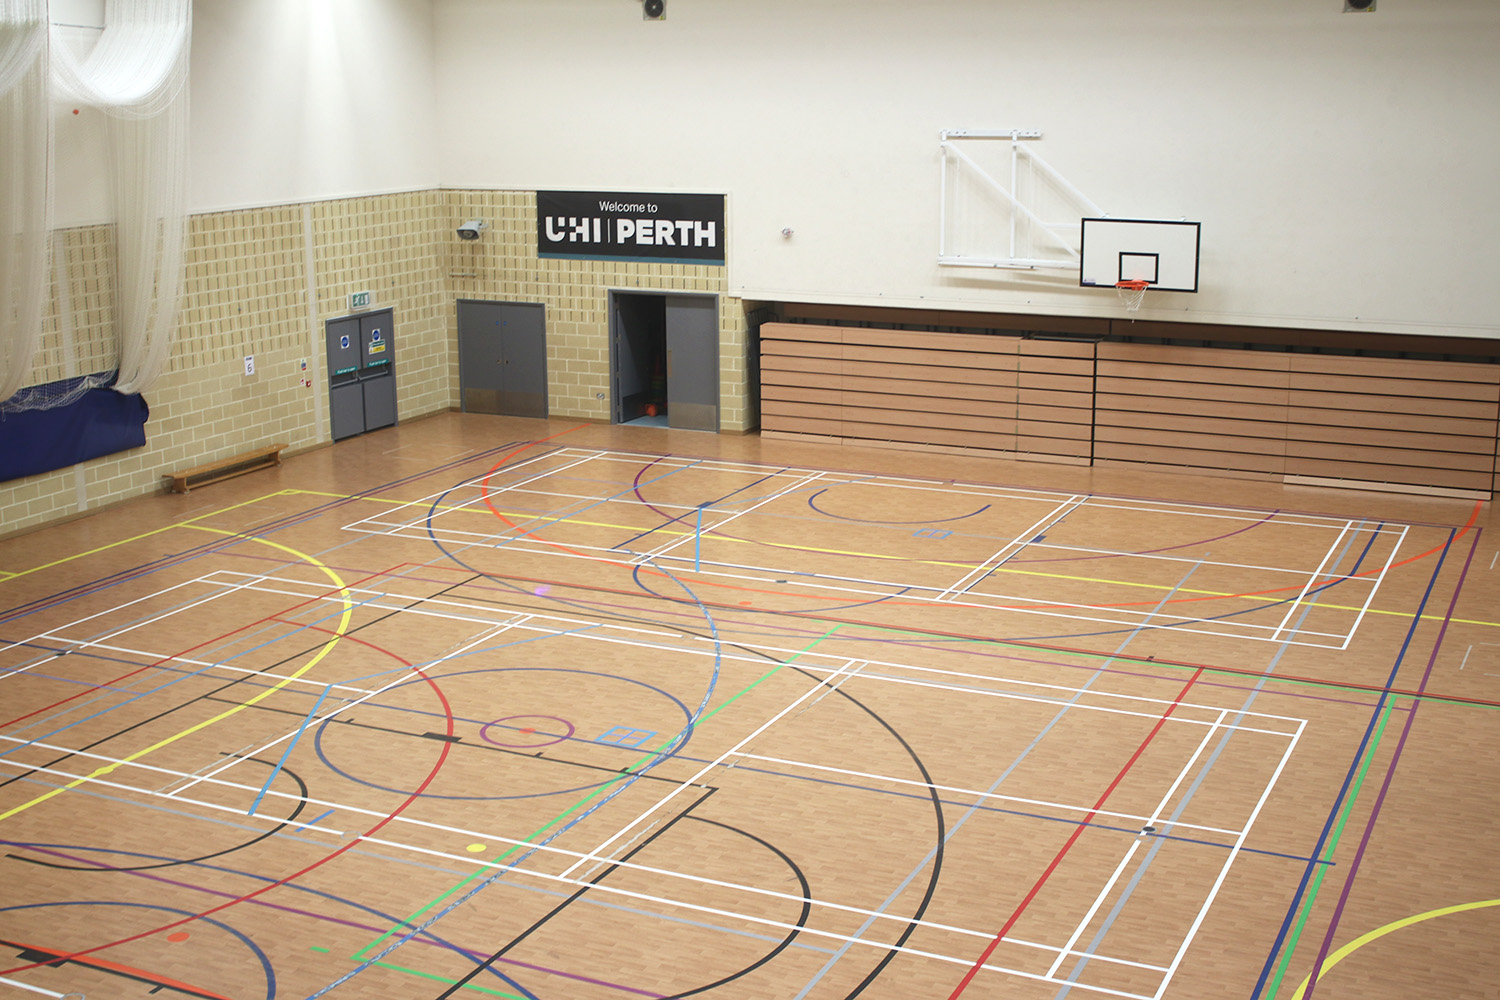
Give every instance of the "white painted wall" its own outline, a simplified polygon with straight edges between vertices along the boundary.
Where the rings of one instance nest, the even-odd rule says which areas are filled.
[[[192,63],[192,123],[190,207],[192,212],[434,187],[439,176],[434,107],[431,0],[195,0]]]
[[[1373,14],[1343,14],[1340,0],[1136,0],[935,0],[668,0],[666,22],[644,22],[637,0],[433,0],[442,181],[451,186],[726,192],[730,200],[731,286],[744,297],[1123,316],[1113,291],[1078,289],[1076,273],[980,272],[938,267],[938,132],[945,128],[1035,128],[1046,134],[1036,150],[1113,216],[1201,220],[1204,251],[1199,295],[1148,294],[1142,317],[1396,332],[1500,336],[1500,284],[1491,279],[1500,188],[1492,179],[1500,148],[1494,103],[1500,84],[1500,5],[1490,0],[1382,0]]]

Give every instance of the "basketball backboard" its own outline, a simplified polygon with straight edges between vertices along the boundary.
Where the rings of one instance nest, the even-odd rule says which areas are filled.
[[[1082,225],[1080,284],[1089,287],[1114,287],[1119,281],[1144,280],[1151,290],[1197,292],[1200,231],[1200,223],[1195,222],[1097,218],[1083,218]]]

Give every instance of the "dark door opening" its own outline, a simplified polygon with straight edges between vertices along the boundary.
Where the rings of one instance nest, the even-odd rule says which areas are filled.
[[[619,424],[666,426],[681,429],[718,431],[718,301],[715,295],[610,292],[612,422]]]

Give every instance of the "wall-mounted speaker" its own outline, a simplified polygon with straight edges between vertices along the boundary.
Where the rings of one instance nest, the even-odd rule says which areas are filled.
[[[665,0],[643,0],[643,15],[645,20],[665,20]]]
[[[1344,12],[1367,12],[1376,10],[1376,0],[1344,0],[1343,9]]]

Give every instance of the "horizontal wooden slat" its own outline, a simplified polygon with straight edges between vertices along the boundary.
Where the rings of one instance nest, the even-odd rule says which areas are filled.
[[[1436,469],[1419,470],[1420,474],[1408,467],[1383,465],[1374,463],[1347,462],[1287,456],[1285,474],[1293,475],[1429,485],[1465,489],[1489,489],[1493,477],[1488,473],[1458,470]]]
[[[1295,390],[1335,393],[1352,393],[1409,398],[1458,399],[1494,402],[1500,398],[1500,385],[1463,382],[1449,382],[1408,378],[1371,378],[1356,376],[1311,374],[1302,372],[1291,372],[1289,386]]]
[[[1041,406],[1022,404],[1017,408],[1017,416],[1022,419],[1061,423],[1077,426],[1090,427],[1094,424],[1094,413],[1090,410],[1074,408]]]
[[[1287,455],[1302,458],[1322,458],[1330,460],[1365,462],[1412,469],[1417,478],[1410,481],[1420,481],[1422,472],[1431,469],[1458,469],[1493,474],[1494,457],[1487,452],[1479,455],[1448,452],[1362,446],[1349,443],[1332,443],[1309,441],[1287,441]]]
[[[1221,452],[1227,454],[1266,455],[1280,455],[1285,453],[1287,446],[1285,440],[1215,434],[1198,434],[1176,431],[1102,426],[1095,424],[1095,440],[1099,442],[1124,443],[1177,448],[1206,452]]]
[[[1073,440],[1050,437],[1023,435],[1017,436],[1016,447],[1017,451],[1032,455],[1063,455],[1087,458],[1092,452],[1092,443],[1087,439]]]
[[[1167,431],[1263,438],[1281,440],[1286,437],[1288,428],[1284,422],[1228,419],[1199,415],[1158,412],[1131,412],[1100,409],[1096,414],[1095,422],[1098,427],[1147,428]]]
[[[921,442],[1012,451],[1014,447],[1014,435],[988,434],[976,431],[934,428],[906,428],[896,425],[865,424],[846,420],[843,426],[844,436],[849,439],[865,439],[873,441],[892,440]]]
[[[1281,352],[1245,351],[1228,349],[1187,347],[1178,345],[1161,345],[1103,342],[1098,345],[1097,355],[1101,362],[1106,360],[1133,363],[1149,363],[1219,367],[1234,369],[1273,371],[1288,371],[1291,355]]]
[[[1096,346],[1094,341],[1061,341],[1044,338],[1029,338],[1018,341],[1019,353],[1023,356],[1065,358],[1094,358]]]
[[[992,419],[1015,419],[1017,412],[1016,403],[1000,400],[978,400],[961,398],[922,396],[908,396],[844,391],[838,394],[843,405],[854,407],[868,407],[888,409],[900,412],[927,412],[952,413],[986,417]]]
[[[821,341],[838,344],[843,343],[843,328],[839,327],[814,324],[766,323],[759,328],[762,341],[777,339],[801,341]]]
[[[932,382],[993,385],[1016,385],[1016,373],[1012,371],[949,368],[915,364],[884,364],[865,361],[846,361],[842,362],[842,374],[858,377],[872,377],[921,380]]]
[[[837,359],[797,357],[785,356],[763,356],[761,364],[764,379],[767,372],[788,371],[821,373],[828,376],[837,377],[842,373],[844,362]]]
[[[1285,408],[1277,403],[1233,401],[1218,399],[1184,398],[1155,395],[1140,395],[1100,391],[1095,397],[1097,407],[1100,411],[1164,413],[1250,420],[1281,420]]]
[[[1077,359],[1032,356],[1024,355],[1020,356],[1018,368],[1024,373],[1057,375],[1083,379],[1094,377],[1094,362],[1092,358]]]
[[[845,373],[839,382],[845,392],[868,392],[925,396],[933,392],[933,383],[904,378],[871,378]],[[1011,384],[989,385],[975,382],[941,383],[943,394],[957,398],[989,400],[1014,404],[1017,399],[1017,389]]]
[[[1293,440],[1441,452],[1472,454],[1492,459],[1493,438],[1428,433],[1419,431],[1405,431],[1351,427],[1331,427],[1319,425],[1291,424],[1286,427],[1287,437]]]
[[[907,425],[913,428],[940,428],[970,430],[988,433],[1015,433],[1014,420],[998,420],[991,417],[951,413],[904,411],[854,406],[846,404],[840,409],[840,418],[847,423],[853,421],[873,424],[894,425]]]
[[[763,405],[769,402],[791,401],[796,402],[811,402],[840,405],[844,402],[842,390],[825,388],[802,386],[787,386],[762,384],[762,397]]]
[[[1016,434],[1035,437],[1074,440],[1092,440],[1092,425],[1023,418],[1016,421]]]
[[[1279,474],[1284,471],[1284,457],[1280,455],[1259,455],[1101,441],[1096,441],[1094,447],[1095,459],[1120,459],[1168,465],[1179,465],[1208,470],[1236,470],[1275,473]]]
[[[874,346],[854,345],[846,343],[843,347],[843,356],[846,361],[870,362],[888,364],[939,366],[943,367],[1015,372],[1014,356],[955,351],[906,349]]]
[[[837,375],[831,377],[824,373],[817,372],[789,371],[781,369],[774,369],[762,366],[761,383],[763,393],[772,388],[781,388],[790,391],[803,387],[826,387],[832,383],[836,385],[840,379]]]
[[[1500,384],[1500,366],[1458,362],[1324,355],[1290,354],[1291,370],[1299,372],[1352,375],[1382,378],[1407,378]]]
[[[1174,365],[1118,362],[1101,360],[1097,367],[1097,375],[1101,380],[1106,377],[1125,379],[1179,382],[1205,386],[1218,385],[1251,386],[1266,388],[1287,388],[1289,376],[1285,372],[1222,368],[1186,364]]]
[[[822,435],[838,438],[843,437],[843,427],[840,421],[816,420],[763,412],[761,416],[761,425],[763,430]]]
[[[1017,384],[1029,389],[1089,393],[1093,392],[1094,382],[1092,377],[1082,377],[1031,372],[1021,372],[1018,376]]]
[[[1193,383],[1109,377],[1100,377],[1097,383],[1097,393],[1102,394],[1115,394],[1155,396],[1188,399],[1209,399],[1241,403],[1284,406],[1288,398],[1287,389],[1229,385],[1208,387]]]
[[[1282,479],[1282,470],[1262,471],[1235,469],[1213,469],[1191,466],[1174,465],[1152,462],[1101,457],[1096,453],[1092,463],[1093,467],[1102,468],[1123,469],[1158,474],[1211,476],[1221,478],[1262,481],[1276,481]]]
[[[1093,409],[1093,394],[1089,392],[1074,392],[1037,388],[1023,384],[1019,390],[1019,399],[1023,405],[1036,405],[1073,408],[1089,411]]]
[[[1351,428],[1405,430],[1413,432],[1478,437],[1493,441],[1497,431],[1497,420],[1445,416],[1420,413],[1398,413],[1387,410],[1373,411],[1302,407],[1288,408],[1287,418],[1291,424],[1335,428]]]
[[[1495,419],[1497,405],[1493,402],[1438,398],[1408,398],[1355,393],[1337,393],[1294,389],[1288,394],[1287,401],[1290,406],[1299,407],[1377,412],[1381,411],[1449,416],[1472,419]]]
[[[1015,338],[966,334],[885,330],[869,328],[845,328],[842,333],[845,346],[875,346],[900,349],[974,352],[995,355],[1016,355],[1018,342]],[[996,364],[1015,365],[1012,361],[996,361]]]
[[[785,340],[763,342],[761,346],[762,357],[812,357],[838,359],[843,358],[843,345],[817,342],[805,342]]]

